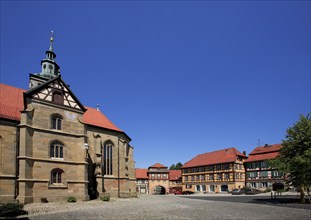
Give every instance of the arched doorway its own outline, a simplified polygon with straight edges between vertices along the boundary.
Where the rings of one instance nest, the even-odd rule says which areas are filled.
[[[154,194],[159,195],[165,194],[166,192],[165,188],[163,186],[157,185],[159,186],[155,186],[154,190]]]

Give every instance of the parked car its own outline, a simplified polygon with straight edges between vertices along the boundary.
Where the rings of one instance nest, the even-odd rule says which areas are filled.
[[[252,195],[261,193],[260,190],[251,188],[247,188],[249,189],[245,189],[245,195]]]
[[[176,195],[181,195],[183,192],[181,190],[177,190],[173,193]]]
[[[187,195],[194,194],[194,192],[190,191],[184,191],[183,190],[182,195]]]
[[[231,195],[240,195],[245,193],[244,189],[233,189],[231,193],[233,194]]]

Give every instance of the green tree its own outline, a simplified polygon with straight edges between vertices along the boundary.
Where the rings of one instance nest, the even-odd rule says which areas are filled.
[[[271,164],[288,175],[286,177],[288,183],[293,186],[297,188],[300,192],[300,199],[302,203],[306,202],[304,198],[306,190],[310,197],[311,177],[311,115],[309,114],[306,116],[300,115],[300,120],[291,127],[287,129],[286,139],[282,141],[282,146],[279,157],[278,156]]]
[[[174,164],[171,165],[169,169],[172,170],[180,170],[183,164],[180,162],[176,163],[176,165]]]

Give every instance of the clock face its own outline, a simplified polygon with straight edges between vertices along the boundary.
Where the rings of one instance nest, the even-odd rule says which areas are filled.
[[[71,120],[74,120],[75,119],[77,115],[75,113],[65,112],[67,118]]]

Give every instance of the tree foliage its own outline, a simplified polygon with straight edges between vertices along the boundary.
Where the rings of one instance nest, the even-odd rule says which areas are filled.
[[[287,182],[291,185],[295,187],[300,190],[301,202],[304,202],[304,192],[306,189],[308,193],[311,186],[311,115],[309,114],[306,116],[301,115],[299,121],[297,122],[291,127],[287,129],[286,139],[282,141],[282,146],[279,157],[278,157],[273,161],[273,165],[277,168],[288,174],[287,178]]]
[[[171,165],[169,169],[172,170],[180,170],[183,164],[180,162],[176,163],[176,165],[174,164]]]

